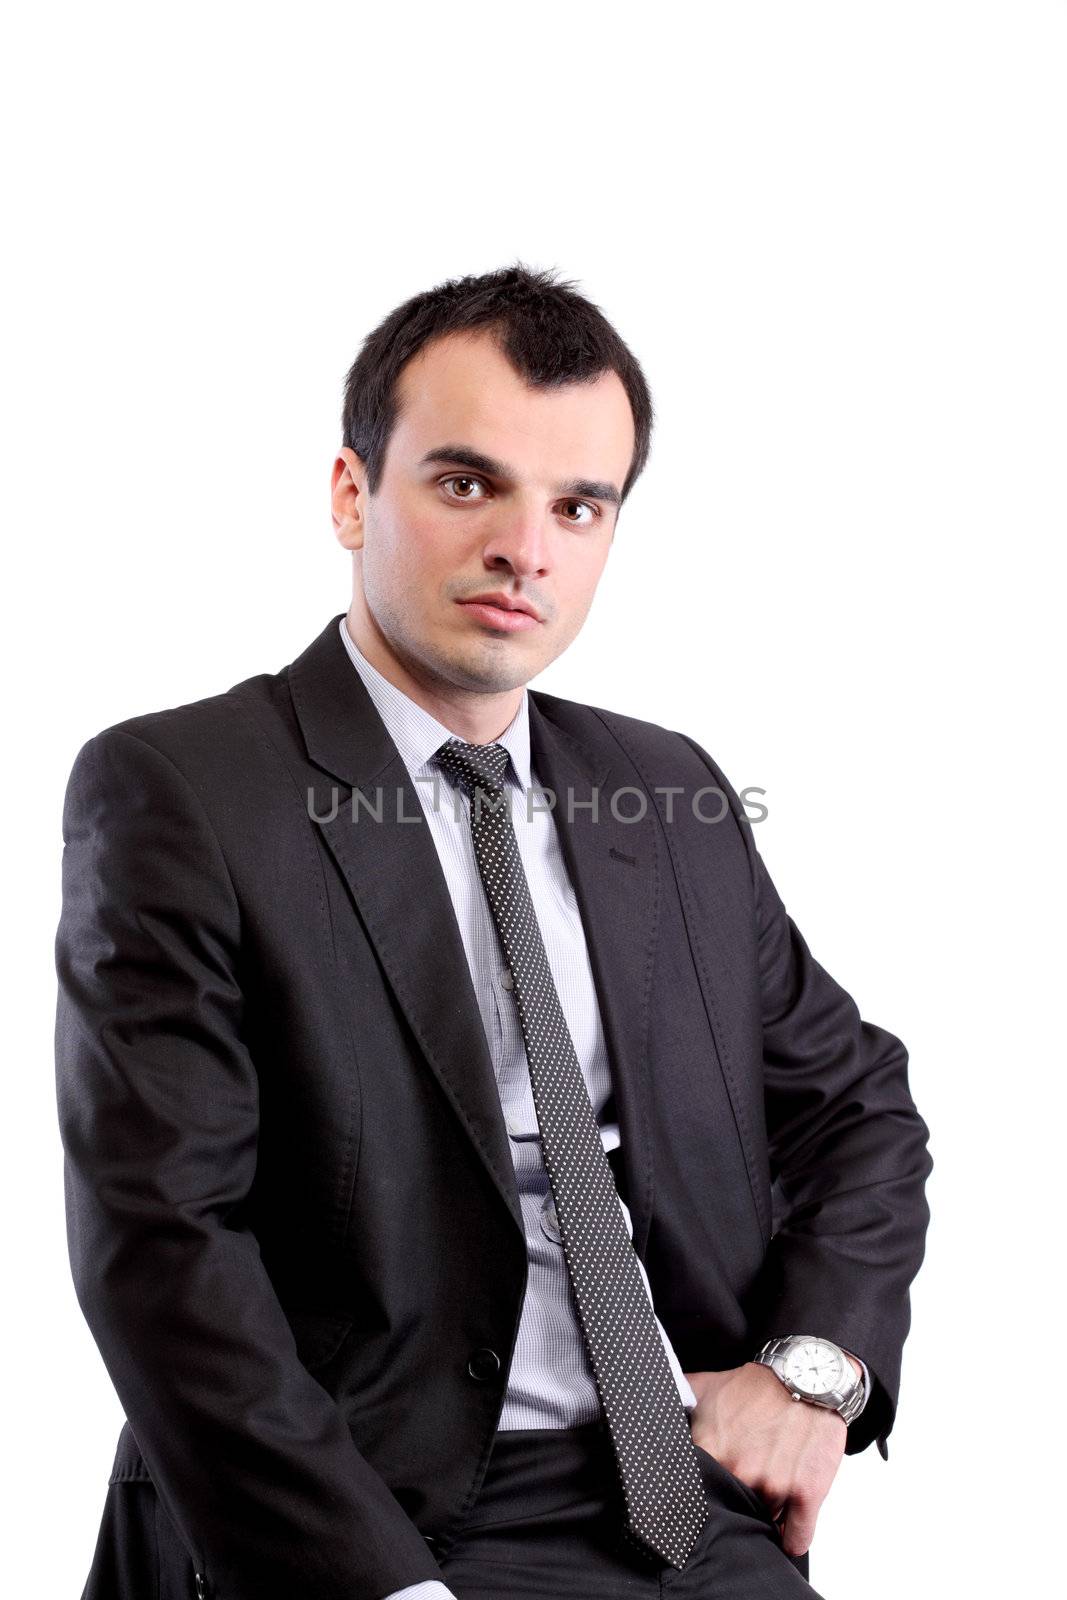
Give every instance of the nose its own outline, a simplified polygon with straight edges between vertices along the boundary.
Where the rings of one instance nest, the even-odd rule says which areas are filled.
[[[487,567],[496,570],[509,569],[519,576],[535,578],[544,576],[552,569],[548,533],[544,515],[531,508],[523,511],[512,510],[493,531],[487,541],[483,552]]]

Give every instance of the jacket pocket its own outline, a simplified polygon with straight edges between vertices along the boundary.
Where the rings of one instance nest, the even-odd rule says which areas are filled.
[[[108,1480],[109,1484],[125,1482],[148,1482],[152,1481],[129,1422],[125,1421],[118,1437],[117,1445],[111,1472]]]

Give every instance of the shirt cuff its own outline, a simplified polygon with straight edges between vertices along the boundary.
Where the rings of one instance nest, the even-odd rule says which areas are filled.
[[[851,1352],[845,1352],[850,1355],[854,1360],[858,1362],[862,1370],[863,1392],[863,1403],[865,1407],[869,1399],[871,1384],[869,1373],[866,1363],[857,1355]]]
[[[393,1592],[382,1600],[457,1600],[454,1595],[441,1580],[425,1580]]]

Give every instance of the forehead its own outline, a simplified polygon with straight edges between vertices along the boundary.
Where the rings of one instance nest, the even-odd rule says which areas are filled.
[[[632,414],[624,385],[612,370],[591,381],[547,388],[530,386],[512,367],[491,334],[482,331],[447,335],[429,342],[403,369],[396,384],[399,413],[388,452],[408,459],[447,442],[458,441],[510,463],[532,478],[593,477],[610,479],[621,489],[632,459],[635,438]]]

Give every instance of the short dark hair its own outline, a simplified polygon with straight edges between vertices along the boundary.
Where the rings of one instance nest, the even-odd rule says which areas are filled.
[[[625,387],[633,414],[635,445],[630,468],[620,492],[623,501],[647,462],[653,418],[651,395],[639,363],[598,307],[575,290],[573,282],[557,281],[551,271],[531,269],[520,263],[481,275],[451,279],[414,296],[395,309],[367,336],[346,378],[342,416],[342,443],[358,455],[366,467],[369,492],[374,493],[381,482],[388,443],[397,416],[396,381],[403,366],[433,339],[461,330],[490,329],[515,370],[533,386],[549,387],[596,379],[608,370],[615,371]]]

